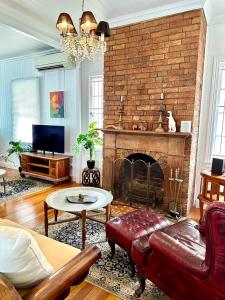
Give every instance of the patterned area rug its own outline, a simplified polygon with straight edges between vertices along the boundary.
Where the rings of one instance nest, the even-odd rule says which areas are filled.
[[[4,193],[4,189],[2,180],[0,183],[0,203],[25,195],[35,192],[37,192],[48,188],[52,186],[52,184],[46,181],[33,179],[34,178],[26,178],[22,179],[19,175],[15,177],[6,177],[6,193]]]
[[[125,300],[131,300],[138,299],[134,296],[134,292],[138,285],[137,279],[135,276],[132,280],[128,274],[129,270],[128,257],[118,246],[116,249],[116,253],[113,259],[109,258],[110,249],[106,241],[104,225],[88,220],[87,223],[87,244],[96,244],[101,249],[102,257],[91,269],[88,279],[89,282],[102,288],[112,293]],[[68,244],[77,248],[81,249],[81,231],[79,221],[75,221],[73,222],[54,225],[49,227],[49,237],[61,242]],[[154,285],[149,281],[147,281],[146,289],[140,298],[142,300],[168,300],[169,298],[164,294]],[[42,234],[44,233],[44,226],[40,226],[35,230]],[[68,213],[64,213],[61,219],[70,216]]]

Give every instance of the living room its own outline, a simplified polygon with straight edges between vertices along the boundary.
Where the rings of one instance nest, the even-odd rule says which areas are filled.
[[[225,299],[224,239],[225,203],[225,138],[223,130],[225,126],[225,47],[223,38],[225,34],[225,5],[223,1],[199,0],[122,1],[81,0],[76,3],[72,1],[7,1],[1,0],[0,33],[1,41],[0,58],[0,249],[0,299],[139,299]]]

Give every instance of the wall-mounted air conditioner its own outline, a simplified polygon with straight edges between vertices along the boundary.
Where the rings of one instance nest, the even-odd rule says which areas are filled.
[[[71,64],[71,62],[69,63],[67,59],[63,53],[52,53],[54,54],[49,54],[41,56],[34,58],[34,64],[36,69],[40,71],[44,71],[45,70],[63,68],[70,69],[75,67],[75,64]]]

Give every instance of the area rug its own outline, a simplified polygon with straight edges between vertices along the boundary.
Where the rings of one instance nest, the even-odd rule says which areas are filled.
[[[129,275],[129,265],[127,256],[118,246],[116,249],[116,253],[113,259],[109,258],[110,249],[106,241],[104,225],[88,220],[87,223],[87,244],[96,244],[101,249],[102,257],[91,269],[87,280],[91,283],[100,287],[108,291],[125,300],[132,300],[137,299],[134,295],[134,291],[138,286],[138,282],[135,276],[132,280]],[[75,221],[67,223],[54,225],[49,227],[49,237],[61,242],[68,244],[77,248],[81,249],[81,231],[79,221]],[[169,298],[153,284],[147,280],[146,290],[139,299],[144,300],[168,300]],[[42,234],[44,233],[44,226],[40,226],[34,230]],[[65,218],[69,216],[68,212],[64,214],[61,218]]]
[[[25,195],[35,192],[37,192],[48,188],[52,186],[52,184],[46,181],[33,179],[34,178],[22,178],[18,175],[19,176],[11,177],[6,178],[6,193],[4,193],[4,191],[3,182],[0,182],[0,203]]]

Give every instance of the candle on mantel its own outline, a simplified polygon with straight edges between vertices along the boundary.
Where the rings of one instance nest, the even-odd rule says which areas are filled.
[[[162,92],[160,96],[160,99],[163,100],[164,100],[164,93]]]
[[[123,101],[123,96],[121,96],[121,100],[120,98],[121,104]]]

